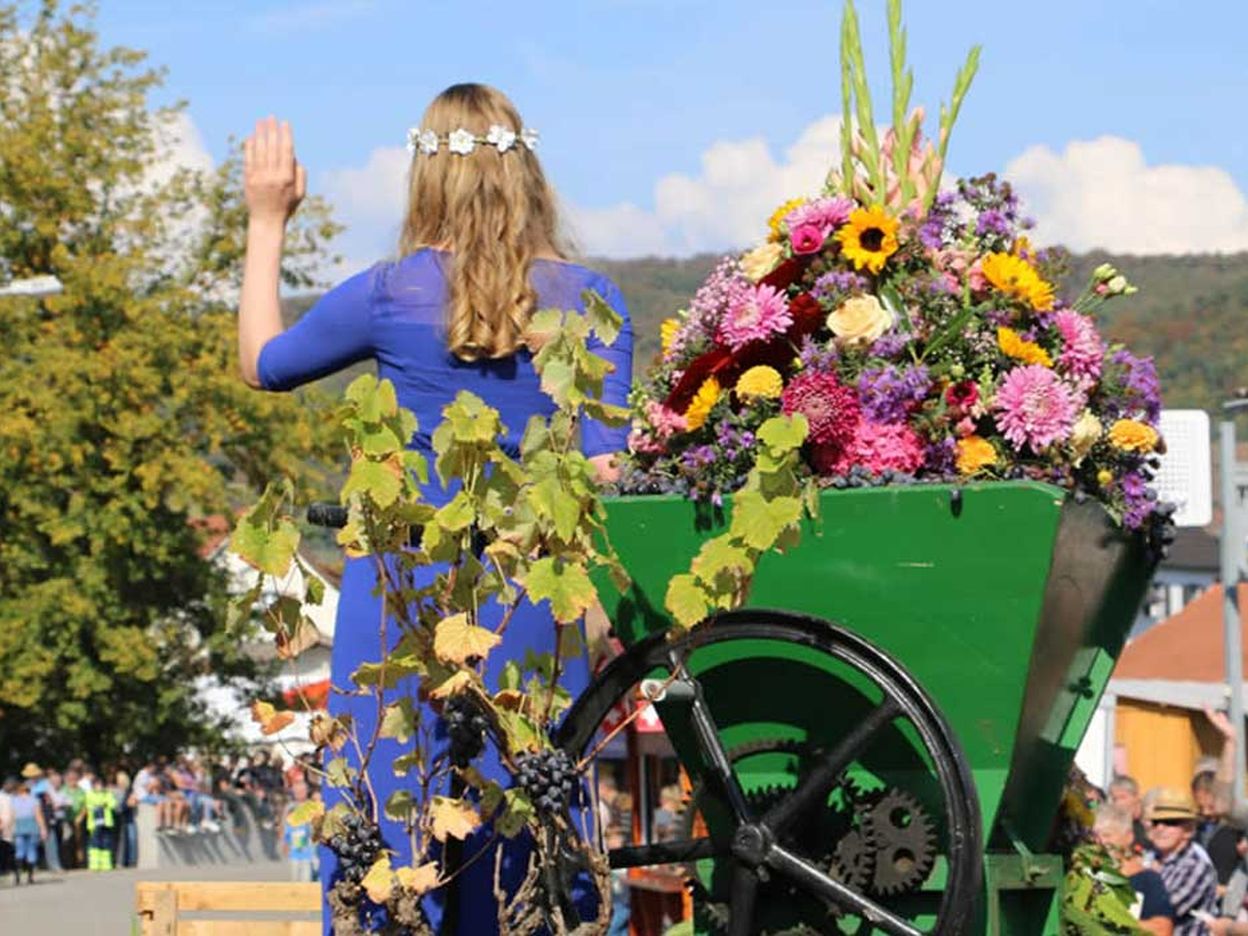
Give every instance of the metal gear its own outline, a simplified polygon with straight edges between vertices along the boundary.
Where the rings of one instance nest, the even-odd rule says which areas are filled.
[[[877,894],[885,896],[897,894],[915,888],[926,879],[934,863],[937,844],[933,821],[917,799],[904,790],[889,788],[862,815],[864,825],[869,829],[874,852],[874,865],[870,888]]]

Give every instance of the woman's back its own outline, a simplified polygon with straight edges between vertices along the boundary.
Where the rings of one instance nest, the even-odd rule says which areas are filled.
[[[324,296],[297,324],[265,345],[258,362],[259,378],[267,389],[287,389],[371,357],[377,361],[379,376],[394,382],[399,403],[414,412],[420,425],[412,446],[428,451],[443,408],[462,390],[470,391],[499,412],[506,429],[504,448],[515,455],[529,417],[553,413],[553,404],[541,389],[529,352],[523,348],[505,358],[464,361],[448,352],[444,326],[450,254],[426,248],[395,262],[383,262],[349,279]],[[617,288],[608,278],[576,264],[541,259],[534,261],[529,279],[538,295],[538,308],[582,309],[585,290],[597,291],[619,312],[625,309]],[[606,395],[622,402],[630,380],[631,330],[626,320],[620,336],[611,347],[592,345],[590,349],[613,364]],[[607,435],[598,424],[586,423],[582,451],[591,456],[619,449],[618,432]]]

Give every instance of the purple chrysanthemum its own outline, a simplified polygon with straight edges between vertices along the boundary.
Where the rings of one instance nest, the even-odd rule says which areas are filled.
[[[834,342],[824,345],[818,342],[811,336],[807,335],[803,337],[798,355],[798,359],[803,370],[814,372],[829,373],[833,372],[839,356]]]
[[[1121,398],[1112,402],[1113,415],[1120,416],[1142,412],[1150,423],[1155,423],[1159,419],[1161,408],[1160,388],[1155,363],[1152,357],[1139,358],[1124,349],[1115,352],[1111,359],[1113,364],[1121,368],[1123,393]]]
[[[898,330],[891,330],[883,335],[871,345],[868,352],[869,356],[888,359],[898,357],[910,343],[911,336]]]
[[[811,295],[827,307],[840,305],[844,299],[855,293],[865,291],[868,286],[867,280],[854,272],[842,271],[831,271],[818,276],[810,291]]]
[[[1069,436],[1080,407],[1080,401],[1076,393],[1062,381],[1054,371],[1041,365],[1030,365],[1016,368],[1005,377],[998,389],[994,405],[998,426],[1017,451],[1026,445],[1037,451]]]

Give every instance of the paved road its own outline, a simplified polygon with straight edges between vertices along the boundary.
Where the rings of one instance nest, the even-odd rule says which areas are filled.
[[[222,865],[142,871],[131,869],[102,872],[75,871],[59,874],[37,871],[35,884],[15,887],[10,876],[0,880],[0,935],[9,936],[130,936],[134,922],[135,883],[141,880],[164,881],[189,880],[237,880],[260,881],[289,879],[288,867],[279,861],[242,865]]]

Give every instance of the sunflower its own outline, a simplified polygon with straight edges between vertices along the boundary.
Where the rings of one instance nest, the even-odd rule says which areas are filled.
[[[797,197],[789,200],[780,205],[772,214],[768,220],[769,234],[769,241],[779,242],[783,237],[781,226],[788,214],[808,201],[805,197]]]
[[[981,263],[981,269],[984,276],[995,289],[1027,304],[1037,311],[1047,311],[1052,309],[1054,304],[1054,287],[1041,278],[1032,265],[1020,257],[1004,253],[993,253],[984,257]]]
[[[868,269],[874,274],[878,274],[889,257],[898,250],[897,231],[899,227],[899,221],[891,217],[879,205],[868,208],[858,208],[853,211],[847,223],[837,231],[835,237],[840,244],[843,255],[852,262],[857,270]]]
[[[1027,364],[1036,364],[1051,368],[1053,364],[1051,357],[1045,349],[1033,342],[1025,340],[1015,330],[1005,327],[998,327],[997,332],[999,349],[1007,356]]]
[[[721,395],[721,387],[716,377],[709,377],[702,383],[688,407],[685,414],[687,429],[691,432],[701,428],[706,422],[711,411]]]

